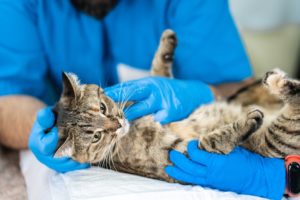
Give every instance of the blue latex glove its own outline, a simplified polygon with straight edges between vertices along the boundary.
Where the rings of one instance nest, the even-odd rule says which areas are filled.
[[[132,101],[136,103],[124,111],[126,116],[130,121],[149,114],[154,114],[154,120],[164,124],[182,119],[186,117],[197,107],[202,104],[208,103],[213,100],[213,94],[209,86],[199,81],[187,81],[157,77],[150,77],[119,84],[105,89],[106,94],[117,102]]]
[[[79,169],[83,169],[89,167],[89,164],[82,164],[75,161],[70,158],[64,157],[66,158],[53,158],[57,145],[59,139],[58,134],[58,129],[54,126],[55,118],[53,113],[50,107],[42,109],[38,112],[36,121],[33,126],[29,140],[29,148],[40,162],[44,164],[50,168],[55,170],[59,172],[66,172]],[[45,130],[52,127],[53,127],[50,131],[51,132],[45,133]]]
[[[164,171],[170,176],[180,181],[226,191],[232,191],[237,193],[253,195],[273,199],[281,199],[283,195],[285,186],[285,169],[283,160],[274,158],[266,158],[242,148],[238,147],[228,155],[223,155],[211,153],[198,149],[198,141],[191,141],[188,145],[188,158],[184,155],[176,151],[170,151],[170,160],[173,162],[174,166],[167,166]]]

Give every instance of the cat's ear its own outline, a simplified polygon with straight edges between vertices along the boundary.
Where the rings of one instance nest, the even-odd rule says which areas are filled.
[[[69,136],[65,141],[58,149],[54,155],[55,158],[66,157],[71,157],[73,153],[73,141],[72,137]]]
[[[62,74],[63,86],[63,95],[64,97],[75,98],[77,97],[79,88],[79,82],[77,76],[75,74],[67,73],[63,72]]]
[[[79,84],[80,84],[76,75],[69,73],[67,73],[63,72],[62,74],[63,86],[63,90],[62,97],[69,99],[77,99],[79,94]]]

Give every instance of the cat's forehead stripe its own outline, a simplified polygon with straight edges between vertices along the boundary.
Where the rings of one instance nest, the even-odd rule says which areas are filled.
[[[96,112],[100,112],[100,109],[97,107],[90,107],[90,110]]]
[[[92,124],[78,124],[78,126],[82,128],[85,127],[92,127]]]

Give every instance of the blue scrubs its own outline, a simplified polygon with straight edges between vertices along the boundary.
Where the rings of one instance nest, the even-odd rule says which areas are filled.
[[[173,29],[177,34],[179,42],[175,57],[174,72],[176,78],[200,80],[210,84],[216,84],[227,82],[240,81],[251,76],[251,68],[233,21],[230,15],[227,0],[221,0],[216,1],[206,0],[120,0],[119,4],[102,20],[97,20],[75,9],[69,0],[0,0],[0,95],[21,94],[30,95],[46,101],[49,97],[48,80],[59,91],[61,87],[61,71],[73,72],[78,75],[83,83],[91,83],[100,84],[102,87],[117,83],[116,64],[123,63],[141,69],[148,70],[151,65],[151,61],[157,47],[161,33],[167,28]]]

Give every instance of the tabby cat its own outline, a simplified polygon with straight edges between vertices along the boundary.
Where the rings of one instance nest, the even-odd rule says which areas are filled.
[[[187,142],[193,139],[200,139],[199,148],[215,153],[228,154],[238,145],[267,157],[275,157],[282,158],[289,154],[300,154],[300,82],[289,78],[281,70],[274,70],[267,73],[262,81],[262,85],[257,83],[242,90],[226,101],[219,101],[197,108],[190,116],[183,120],[165,125],[161,125],[153,120],[152,116],[146,116],[129,123],[125,118],[123,113],[126,97],[122,103],[118,104],[104,94],[103,89],[96,85],[90,84],[80,84],[75,74],[63,73],[63,92],[59,101],[54,108],[57,117],[56,124],[58,128],[60,137],[60,143],[55,155],[56,157],[69,156],[80,162],[88,162],[117,170],[171,182],[175,181],[164,172],[164,168],[171,163],[168,158],[169,149],[174,149],[185,153]],[[176,37],[174,31],[166,30],[161,37],[160,44],[153,61],[152,75],[172,77],[172,66],[174,50],[176,46]]]

